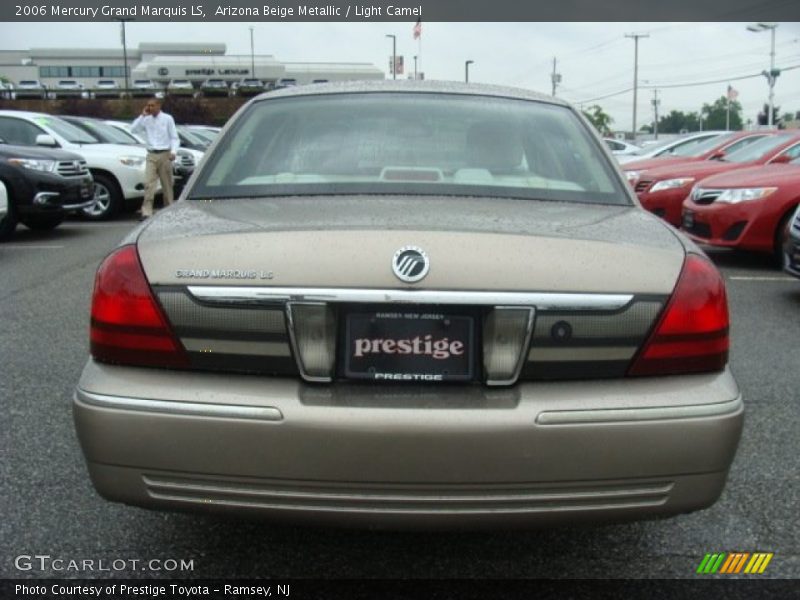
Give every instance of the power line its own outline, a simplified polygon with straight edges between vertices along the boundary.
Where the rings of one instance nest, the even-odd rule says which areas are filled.
[[[665,84],[657,83],[642,85],[644,89],[694,87],[755,78],[764,76],[760,73],[754,74],[706,81],[675,84]],[[617,96],[629,92],[634,89],[631,87],[601,96],[582,100],[573,103],[583,104]],[[781,72],[799,69],[800,65],[794,65],[787,67],[782,67]]]

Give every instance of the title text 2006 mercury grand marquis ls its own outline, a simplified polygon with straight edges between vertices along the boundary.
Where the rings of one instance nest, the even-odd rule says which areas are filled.
[[[236,113],[178,203],[141,226],[104,260],[97,273],[91,311],[91,356],[76,390],[73,416],[96,490],[110,500],[154,508],[187,508],[360,525],[463,527],[648,518],[706,508],[720,496],[741,433],[742,399],[728,367],[728,313],[723,279],[706,257],[683,236],[640,208],[602,142],[574,109],[558,100],[518,90],[420,82],[302,85],[257,97]]]

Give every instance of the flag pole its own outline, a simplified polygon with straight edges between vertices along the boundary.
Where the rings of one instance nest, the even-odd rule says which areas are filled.
[[[726,131],[730,131],[730,118],[731,96],[731,87],[729,83],[728,85],[726,97],[727,101],[726,120]]]
[[[419,65],[418,66],[418,72],[423,74],[422,65],[421,40],[422,38],[422,29],[421,16],[417,21],[413,29],[413,37],[417,40],[418,44],[418,51],[417,56],[418,60],[415,60],[415,66]],[[415,81],[418,77],[416,71],[415,72]]]

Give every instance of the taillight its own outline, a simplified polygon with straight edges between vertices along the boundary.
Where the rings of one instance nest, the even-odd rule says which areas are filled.
[[[183,348],[171,330],[168,323],[156,301],[144,274],[135,246],[129,245],[119,248],[106,258],[97,271],[92,301],[90,338],[92,356],[99,361],[131,365],[162,367],[188,367],[188,358]]]
[[[716,371],[723,369],[727,362],[729,345],[728,329],[729,321],[726,294],[723,279],[717,270],[707,258],[694,254],[688,254],[675,289],[656,327],[630,368],[628,374],[634,376]]]

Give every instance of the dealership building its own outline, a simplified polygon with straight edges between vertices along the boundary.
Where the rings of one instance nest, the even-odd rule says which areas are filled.
[[[125,64],[129,70],[130,81],[149,79],[163,86],[173,79],[188,79],[198,85],[208,78],[223,79],[230,83],[246,78],[256,78],[268,83],[278,83],[282,80],[294,80],[298,85],[318,81],[339,81],[373,79],[384,79],[384,72],[370,63],[318,63],[282,62],[270,55],[226,55],[226,44],[208,43],[141,43],[135,48],[127,49],[127,64],[122,48],[107,49],[35,48],[28,50],[0,50],[0,75],[15,83],[24,80],[39,80],[49,88],[55,87],[58,82],[65,79],[75,80],[91,89],[99,79],[117,80],[121,87],[125,85]]]

